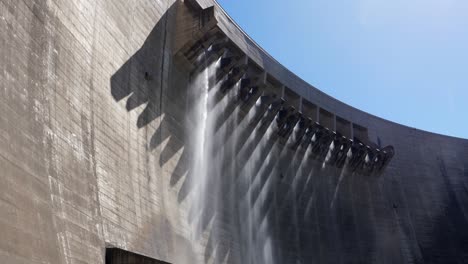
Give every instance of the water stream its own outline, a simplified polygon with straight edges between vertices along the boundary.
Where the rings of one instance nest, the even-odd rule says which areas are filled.
[[[214,78],[219,62],[207,63],[203,54],[201,58],[203,69],[193,76],[189,88],[190,109],[187,122],[187,126],[189,131],[188,140],[193,153],[190,166],[191,203],[190,214],[192,241],[196,251],[201,251],[211,243],[216,244],[216,241],[221,241],[222,231],[216,223],[216,217],[221,217],[225,214],[234,219],[231,231],[239,249],[239,262],[251,264],[274,263],[273,250],[269,219],[262,210],[267,193],[261,190],[268,189],[259,185],[259,165],[274,161],[275,149],[263,149],[269,136],[261,137],[257,136],[259,125],[253,124],[256,126],[247,138],[242,138],[247,128],[256,115],[257,107],[252,107],[244,119],[238,120],[241,115],[240,105],[231,105],[237,102],[237,84],[225,94],[220,96],[219,87]],[[210,245],[214,250],[203,259],[197,261],[204,263],[222,263],[225,259],[216,259],[216,252],[221,247]],[[249,154],[246,164],[239,164],[238,160],[242,159]],[[235,108],[231,111],[225,112],[230,106]],[[240,140],[243,140],[241,149],[238,144]],[[267,134],[271,134],[271,128],[267,128]],[[261,160],[266,155],[266,161]],[[265,185],[269,184],[268,180]]]

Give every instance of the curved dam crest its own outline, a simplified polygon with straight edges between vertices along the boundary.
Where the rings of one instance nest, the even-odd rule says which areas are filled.
[[[0,143],[0,257],[4,263],[313,263],[466,263],[468,259],[468,141],[434,134],[399,125],[362,112],[334,99],[304,82],[277,62],[243,32],[213,0],[159,1],[93,0],[61,1],[0,1],[1,64]]]

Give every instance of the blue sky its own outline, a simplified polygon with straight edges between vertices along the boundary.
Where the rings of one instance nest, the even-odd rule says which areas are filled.
[[[287,2],[278,0],[218,0],[231,17],[258,43],[276,59],[300,77],[324,92],[348,104],[383,118],[428,131],[460,137],[468,138],[468,64],[468,0],[292,0]]]

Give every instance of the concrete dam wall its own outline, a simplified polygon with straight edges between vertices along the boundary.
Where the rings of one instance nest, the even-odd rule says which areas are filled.
[[[19,1],[0,0],[0,235],[0,263],[104,263],[108,264],[147,263],[468,263],[468,141],[422,131],[383,120],[342,103],[304,82],[277,62],[248,37],[214,1],[129,0]],[[399,107],[381,98],[383,107]]]

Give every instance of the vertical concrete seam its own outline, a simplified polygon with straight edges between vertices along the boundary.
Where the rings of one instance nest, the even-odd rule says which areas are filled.
[[[91,70],[89,93],[90,99],[90,149],[91,153],[90,153],[92,165],[92,173],[95,178],[96,184],[95,194],[96,204],[96,212],[97,216],[95,229],[97,228],[99,238],[101,239],[101,243],[105,245],[105,239],[101,207],[100,194],[100,187],[98,177],[97,169],[96,146],[96,139],[95,135],[96,131],[95,120],[95,109],[94,105],[95,101],[94,99],[95,95],[94,83],[95,69],[95,64],[96,38],[98,34],[97,20],[98,14],[101,9],[101,2],[97,1],[94,8],[93,27],[93,42],[91,47],[91,51],[90,72]],[[105,252],[105,249],[102,250]]]

